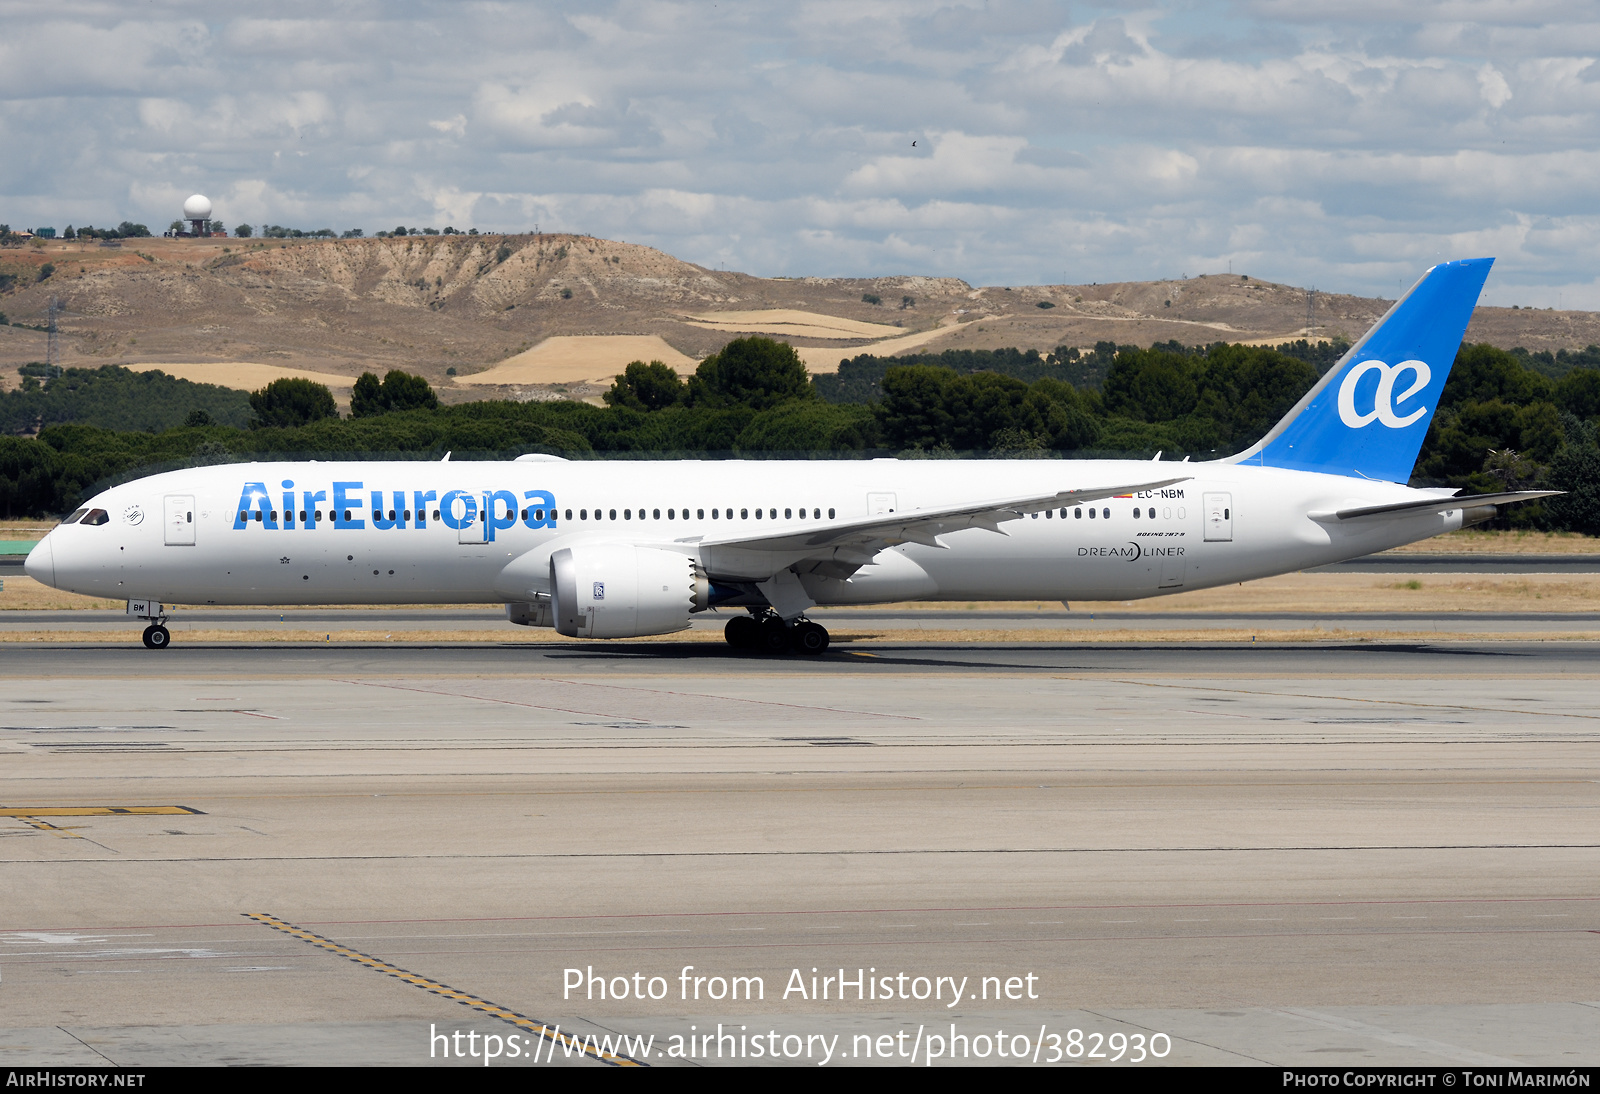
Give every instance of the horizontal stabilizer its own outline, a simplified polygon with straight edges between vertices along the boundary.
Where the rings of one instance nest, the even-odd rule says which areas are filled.
[[[1446,512],[1458,509],[1469,509],[1528,501],[1560,494],[1564,491],[1525,491],[1433,498],[1417,501],[1351,508],[1332,512],[1315,512],[1308,515],[1312,519],[1323,523],[1401,518],[1428,512]]]

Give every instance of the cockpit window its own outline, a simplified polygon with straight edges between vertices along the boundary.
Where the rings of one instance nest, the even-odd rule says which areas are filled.
[[[106,510],[100,509],[94,509],[89,512],[82,518],[81,523],[85,525],[103,525],[109,522],[109,516]]]
[[[76,522],[88,511],[87,508],[79,508],[61,522],[64,525],[69,525]]]

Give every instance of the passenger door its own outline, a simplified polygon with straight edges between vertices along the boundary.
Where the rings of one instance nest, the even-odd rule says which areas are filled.
[[[1231,493],[1205,493],[1203,496],[1205,515],[1204,541],[1231,542],[1232,536]]]
[[[188,495],[165,496],[164,503],[164,545],[196,545],[194,516],[195,512],[194,496]]]

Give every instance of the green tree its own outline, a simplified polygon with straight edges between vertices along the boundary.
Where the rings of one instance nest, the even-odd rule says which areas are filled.
[[[234,228],[234,235],[238,238],[251,238],[254,230],[252,226],[246,223],[242,223]]]
[[[251,394],[250,403],[255,416],[251,428],[293,428],[324,419],[337,419],[337,407],[333,396],[328,387],[303,378],[282,378]]]
[[[815,399],[808,402],[792,401],[756,415],[737,437],[734,447],[743,452],[767,452],[797,454],[858,451],[875,445],[878,432],[875,417],[871,408],[857,404],[829,404]]]
[[[1191,413],[1199,401],[1199,391],[1195,366],[1191,359],[1156,350],[1140,350],[1124,346],[1118,353],[1102,389],[1106,411],[1143,422],[1169,421]]]
[[[653,360],[647,364],[642,361],[633,361],[626,366],[624,373],[617,376],[611,389],[603,394],[603,399],[608,405],[629,407],[637,410],[654,411],[682,403],[687,392],[687,388],[675,371],[661,361]]]
[[[1549,519],[1555,527],[1594,536],[1600,534],[1600,449],[1591,443],[1572,446],[1560,453],[1552,463],[1548,479],[1550,488],[1568,491],[1565,495],[1549,499],[1545,504]]]
[[[396,370],[390,370],[381,382],[372,372],[365,372],[357,380],[352,391],[351,406],[351,418],[363,418],[396,411],[438,408],[438,398],[424,378]]]
[[[704,359],[689,382],[688,403],[697,407],[730,407],[743,406],[760,411],[794,399],[806,400],[817,398],[803,363],[790,344],[763,337],[749,337],[732,340],[718,352]]]
[[[1574,368],[1556,384],[1555,401],[1561,409],[1581,419],[1589,419],[1600,416],[1600,368]]]

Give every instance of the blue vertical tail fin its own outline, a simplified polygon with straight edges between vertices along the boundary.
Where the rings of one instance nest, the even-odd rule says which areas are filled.
[[[1437,264],[1308,392],[1260,442],[1228,461],[1400,482],[1408,481],[1472,313],[1494,259],[1485,258]]]

